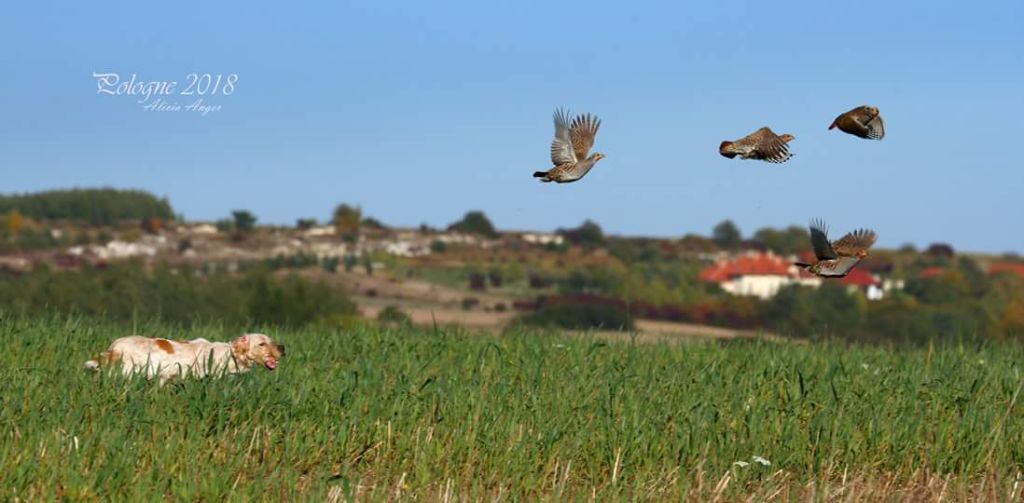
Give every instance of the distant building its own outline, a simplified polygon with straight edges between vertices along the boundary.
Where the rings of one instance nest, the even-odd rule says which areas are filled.
[[[523,233],[520,238],[527,243],[538,245],[554,245],[556,246],[564,244],[564,238],[561,234],[547,233]]]
[[[1009,273],[1015,274],[1023,278],[1024,278],[1024,263],[1002,262],[998,262],[990,265],[988,270],[988,274]]]
[[[840,284],[846,285],[852,290],[854,289],[862,291],[868,300],[881,300],[884,296],[884,291],[882,282],[876,277],[863,269],[854,268],[844,277],[837,280]]]
[[[754,296],[764,299],[772,298],[782,287],[790,284],[806,282],[810,285],[815,278],[809,277],[800,279],[800,270],[788,260],[770,253],[748,252],[741,255],[720,259],[700,272],[699,278],[704,281],[716,283],[724,290],[734,295],[747,296]]]
[[[318,226],[307,229],[303,232],[304,236],[309,237],[317,237],[334,236],[336,232],[335,226]]]
[[[215,225],[209,224],[200,224],[194,226],[189,229],[192,234],[201,235],[214,235],[218,234],[218,230]]]
[[[387,254],[403,257],[418,257],[428,255],[431,253],[429,246],[417,242],[400,240],[398,241],[388,243],[384,246],[384,250]]]
[[[728,293],[741,296],[755,296],[765,300],[774,297],[782,287],[795,284],[817,288],[825,280],[810,274],[793,264],[791,259],[768,253],[750,251],[736,256],[721,258],[701,271],[698,277],[703,281],[716,283]],[[834,280],[854,290],[861,290],[868,300],[881,300],[884,296],[883,284],[878,278],[864,270],[854,269],[845,277]]]

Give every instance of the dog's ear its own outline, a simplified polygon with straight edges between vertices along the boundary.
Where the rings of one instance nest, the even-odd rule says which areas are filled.
[[[247,355],[249,347],[249,337],[246,333],[237,338],[231,343],[232,353],[237,356],[242,356]]]

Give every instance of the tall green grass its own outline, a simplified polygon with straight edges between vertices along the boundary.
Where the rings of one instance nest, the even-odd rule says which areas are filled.
[[[880,496],[885,488],[966,497],[1014,494],[1024,458],[1024,411],[1021,407],[1021,346],[961,347],[894,351],[883,348],[753,342],[634,345],[528,331],[495,337],[408,328],[335,331],[263,329],[289,348],[278,370],[166,385],[86,372],[80,366],[116,337],[135,332],[178,338],[227,339],[236,335],[214,327],[182,329],[155,323],[136,327],[84,319],[7,319],[0,321],[0,499],[142,500],[211,501],[361,499],[646,499],[770,497],[789,494],[841,495],[859,482],[861,494]],[[753,455],[766,458],[770,467],[752,461]]]

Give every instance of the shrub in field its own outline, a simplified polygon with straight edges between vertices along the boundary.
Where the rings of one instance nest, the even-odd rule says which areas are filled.
[[[479,272],[471,272],[468,277],[469,289],[476,291],[481,291],[486,290],[487,286],[487,279],[485,275]]]
[[[355,312],[355,307],[342,290],[322,282],[314,282],[295,276],[276,278],[263,268],[251,268],[243,274],[233,274],[219,270],[203,273],[188,267],[160,264],[148,269],[138,262],[113,263],[103,268],[83,266],[81,271],[55,271],[43,266],[23,275],[5,277],[0,283],[0,311],[38,315],[52,313],[77,313],[104,316],[117,320],[156,319],[186,324],[202,321],[220,320],[231,326],[244,326],[255,323],[268,323],[286,325],[304,325],[322,317]]]
[[[335,257],[325,257],[320,261],[320,265],[323,270],[328,273],[333,274],[337,272],[338,266],[340,261],[338,257],[334,256]]]
[[[398,306],[390,305],[380,311],[377,316],[377,320],[382,323],[397,325],[406,325],[411,323],[411,317],[403,311]]]
[[[568,329],[589,329],[632,330],[634,327],[632,318],[629,314],[624,303],[610,299],[603,299],[585,296],[563,296],[552,299],[546,299],[541,302],[541,307],[536,311],[519,317],[518,321],[524,325],[546,327],[554,327]]]
[[[461,306],[463,310],[471,310],[479,305],[479,299],[472,297],[467,297],[462,299]]]
[[[497,232],[493,225],[483,212],[479,211],[468,211],[462,219],[449,225],[448,230],[461,232],[469,234],[475,234],[486,237],[497,237]]]

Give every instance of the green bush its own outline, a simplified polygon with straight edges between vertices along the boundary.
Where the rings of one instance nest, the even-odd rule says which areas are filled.
[[[153,319],[186,324],[205,321],[218,321],[234,326],[264,323],[295,326],[305,325],[322,317],[356,313],[355,306],[340,289],[324,282],[307,280],[295,275],[278,278],[262,267],[249,268],[242,274],[232,274],[217,270],[205,274],[189,267],[161,264],[148,269],[141,263],[125,262],[110,265],[104,268],[85,267],[80,271],[55,271],[43,267],[19,276],[5,276],[0,283],[0,311],[38,315],[57,313],[73,313],[104,316],[117,320]]]
[[[625,309],[617,307],[604,305],[572,304],[561,304],[543,307],[537,311],[521,316],[518,321],[525,325],[543,327],[549,327],[576,330],[598,329],[615,330],[632,330],[634,326],[631,318]]]
[[[497,232],[493,225],[483,212],[479,211],[468,211],[462,219],[449,225],[448,230],[480,235],[486,237],[497,237]]]
[[[411,317],[395,305],[388,305],[377,314],[377,320],[382,323],[402,325],[406,325],[411,323]]]
[[[48,191],[29,194],[0,195],[0,214],[15,210],[25,217],[43,220],[52,219],[81,221],[96,225],[109,225],[124,220],[139,220],[151,217],[157,217],[166,221],[174,219],[174,213],[168,201],[147,192],[135,190],[121,190],[110,188],[78,189]]]

